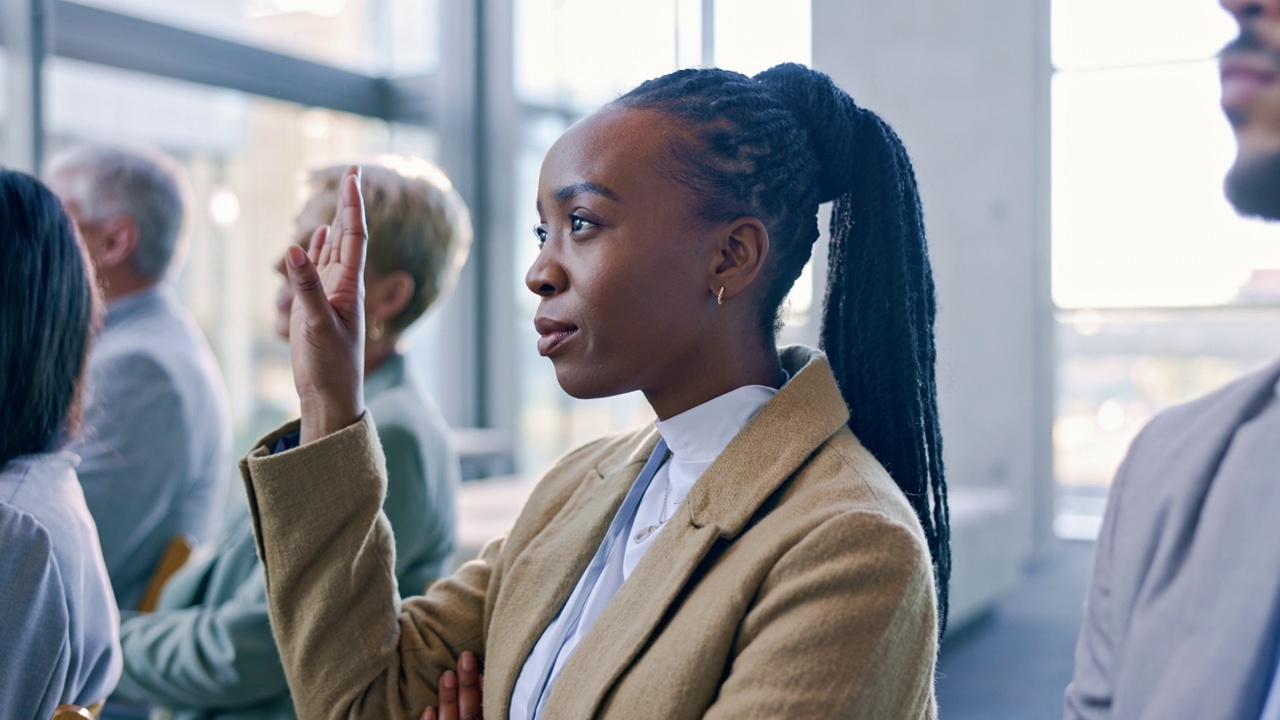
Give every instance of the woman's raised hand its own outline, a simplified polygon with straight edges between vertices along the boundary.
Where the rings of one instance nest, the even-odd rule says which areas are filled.
[[[478,661],[473,653],[464,652],[459,659],[458,672],[448,671],[443,673],[438,684],[439,709],[428,707],[419,720],[483,720],[483,676],[479,671]]]
[[[319,228],[312,236],[309,253],[299,246],[290,246],[285,253],[289,279],[296,294],[290,317],[290,343],[295,383],[301,404],[301,442],[305,444],[338,431],[354,423],[364,411],[363,376],[365,333],[364,302],[364,272],[367,243],[367,234],[359,168],[353,165],[344,172],[339,185],[339,203],[332,225]]]

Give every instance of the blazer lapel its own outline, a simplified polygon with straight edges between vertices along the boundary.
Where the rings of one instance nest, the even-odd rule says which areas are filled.
[[[796,472],[813,452],[847,423],[848,412],[824,356],[808,349],[790,348],[783,352],[784,366],[794,378],[756,414],[694,486],[689,495],[570,658],[558,679],[547,704],[547,717],[588,717],[596,715],[609,691],[635,659],[718,539],[736,537],[768,498]]]
[[[1175,476],[1195,472],[1197,492],[1188,500],[1196,506],[1180,516],[1191,518],[1161,543],[1185,557],[1156,562],[1156,567],[1179,567],[1184,583],[1172,585],[1169,592],[1184,592],[1177,615],[1185,625],[1168,629],[1182,636],[1166,666],[1180,671],[1163,676],[1160,705],[1182,717],[1256,717],[1272,677],[1278,602],[1280,598],[1280,524],[1275,516],[1280,506],[1280,442],[1256,442],[1241,458],[1245,464],[1223,464],[1241,425],[1251,420],[1272,396],[1280,366],[1274,366],[1232,389],[1236,395],[1217,412],[1205,415],[1185,434],[1185,442],[1170,448],[1164,474]]]
[[[690,507],[693,524],[698,527],[713,525],[719,527],[724,537],[734,537],[742,531],[763,503],[830,438],[847,427],[849,412],[825,356],[819,352],[800,346],[784,348],[781,354],[784,367],[793,378],[751,420],[726,448],[691,491],[685,504]]]
[[[553,520],[521,551],[507,571],[488,630],[486,684],[499,700],[500,717],[508,717],[515,683],[534,646],[564,606],[587,566],[599,547],[618,508],[657,442],[656,431],[643,436],[640,445],[619,465],[602,473],[599,468],[590,470],[590,476]],[[565,521],[570,512],[574,521]]]
[[[636,656],[720,535],[715,527],[696,528],[690,524],[687,511],[682,506],[608,605],[588,634],[575,650],[556,682],[544,714],[550,718],[582,718],[596,716],[599,705],[609,690]]]

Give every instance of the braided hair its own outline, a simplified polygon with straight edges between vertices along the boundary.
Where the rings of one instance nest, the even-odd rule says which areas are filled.
[[[751,215],[767,227],[772,251],[766,261],[761,323],[770,338],[778,330],[782,303],[809,259],[818,235],[818,204],[834,200],[821,342],[850,413],[849,427],[900,486],[923,527],[931,556],[938,595],[939,628],[945,630],[950,572],[949,517],[937,406],[934,330],[936,299],[913,168],[900,138],[879,116],[860,107],[826,75],[796,64],[782,64],[751,77],[719,69],[686,69],[646,82],[614,102],[617,106],[661,111],[690,132],[674,142],[665,170],[703,199],[700,215],[711,224]]]

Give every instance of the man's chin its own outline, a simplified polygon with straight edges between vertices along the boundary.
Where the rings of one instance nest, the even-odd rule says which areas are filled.
[[[1224,185],[1227,198],[1240,214],[1272,220],[1280,220],[1280,153],[1272,153],[1264,156],[1238,160],[1228,173]]]

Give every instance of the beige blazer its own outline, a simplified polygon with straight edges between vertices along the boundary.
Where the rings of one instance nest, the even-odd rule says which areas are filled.
[[[757,413],[700,480],[567,663],[548,701],[547,718],[935,718],[933,686],[937,631],[933,575],[922,529],[898,487],[846,427],[847,411],[824,355],[805,348],[787,348],[781,356],[793,379]],[[488,544],[480,558],[433,585],[426,596],[400,600],[393,577],[393,539],[380,511],[385,480],[374,425],[368,416],[346,430],[292,451],[268,454],[283,430],[266,439],[242,464],[266,575],[272,623],[300,718],[415,718],[436,701],[436,679],[469,649],[485,663],[485,717],[506,719],[515,681],[535,642],[566,601],[658,438],[653,428],[605,438],[568,453],[545,475],[508,536]]]

